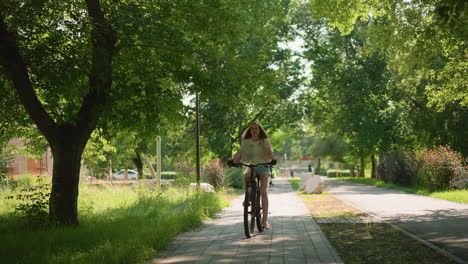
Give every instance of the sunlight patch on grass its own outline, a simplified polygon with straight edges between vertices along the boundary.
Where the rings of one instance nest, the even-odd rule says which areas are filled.
[[[465,203],[468,204],[468,190],[453,190],[455,191],[439,192],[434,192],[429,196],[436,198],[448,200],[457,202],[461,203]]]

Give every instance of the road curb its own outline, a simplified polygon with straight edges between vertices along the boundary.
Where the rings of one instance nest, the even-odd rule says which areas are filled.
[[[369,215],[375,218],[384,223],[388,224],[393,227],[401,231],[408,236],[420,242],[429,247],[459,264],[468,264],[468,262],[465,261],[452,254],[445,250],[414,234],[409,232],[402,228],[386,220],[381,218],[374,214],[360,208],[346,201],[341,199],[330,193],[332,195],[336,198],[357,209],[368,214]]]

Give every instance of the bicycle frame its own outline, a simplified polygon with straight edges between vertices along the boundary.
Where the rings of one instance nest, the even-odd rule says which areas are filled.
[[[256,175],[254,169],[259,166],[271,167],[274,165],[271,163],[247,164],[243,163],[235,163],[231,166],[239,167],[244,166],[250,168],[250,176],[246,183],[245,190],[245,197],[243,205],[244,209],[244,230],[247,238],[251,238],[254,232],[255,226],[255,222],[259,232],[263,232],[262,213],[263,215],[262,209],[260,205],[260,181],[259,179],[260,175]]]

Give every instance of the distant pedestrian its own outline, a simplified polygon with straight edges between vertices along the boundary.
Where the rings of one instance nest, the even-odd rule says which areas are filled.
[[[311,172],[312,172],[312,165],[310,162],[308,166],[308,171]]]
[[[294,177],[294,170],[292,169],[290,169],[290,177]]]

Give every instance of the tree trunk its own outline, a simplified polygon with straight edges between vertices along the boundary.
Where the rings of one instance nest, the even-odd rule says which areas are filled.
[[[321,169],[321,160],[319,157],[317,160],[317,167],[315,171],[316,176],[317,175],[320,175]]]
[[[79,190],[79,180],[82,154],[86,140],[85,141],[86,135],[83,135],[84,138],[75,138],[67,136],[67,132],[64,132],[60,138],[51,145],[52,152],[54,160],[53,167],[52,188],[49,201],[49,218],[52,224],[79,225],[78,218],[77,203]]]
[[[360,167],[358,175],[358,177],[364,177],[365,161],[364,157],[362,155],[360,158]]]
[[[144,178],[143,169],[143,162],[142,160],[140,151],[137,149],[135,149],[136,158],[132,159],[137,169],[138,175],[139,180]]]
[[[380,152],[379,155],[379,162],[377,166],[377,178],[381,180],[384,180],[385,178],[385,170],[384,159],[385,155],[384,152]]]
[[[352,165],[350,167],[350,175],[351,177],[355,177],[356,176],[355,171],[355,167],[356,166]]]
[[[371,173],[371,178],[376,179],[377,177],[377,164],[376,159],[374,154],[372,154],[371,157],[371,166],[372,164]]]

